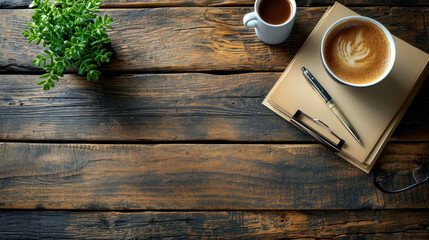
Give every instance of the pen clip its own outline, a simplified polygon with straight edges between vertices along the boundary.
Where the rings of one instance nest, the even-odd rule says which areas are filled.
[[[297,110],[297,111],[293,116],[291,119],[291,123],[293,124],[301,130],[305,132],[333,151],[333,152],[338,153],[341,151],[343,145],[344,145],[345,141],[342,139],[331,130],[328,125],[327,125],[320,120],[318,119],[313,118],[299,110]],[[299,117],[301,114],[312,121],[327,128],[332,135],[336,137],[339,141],[338,145],[334,143],[311,127],[300,120]]]
[[[268,103],[277,110],[291,118],[290,121],[291,123],[302,131],[306,133],[334,152],[339,154],[344,144],[346,142],[333,132],[327,124],[318,119],[313,118],[299,110],[297,110],[295,114],[291,117],[289,113],[277,104],[270,99],[268,99]],[[322,135],[317,131],[311,127],[300,120],[299,117],[301,114],[317,124],[321,125],[328,129],[331,134],[339,140],[338,144],[333,143],[333,142]]]
[[[323,126],[328,129],[329,132],[338,139],[341,140],[341,138],[333,132],[329,126],[322,121],[318,119],[314,118],[313,118],[310,116],[299,110],[298,110],[296,114],[298,116],[300,115],[298,114],[302,114],[303,115],[314,122],[319,124]],[[298,113],[299,111],[300,113]]]
[[[332,98],[331,97],[328,93],[316,79],[305,67],[302,67],[301,69],[304,76],[311,86],[319,95],[325,102],[327,102],[331,101]]]

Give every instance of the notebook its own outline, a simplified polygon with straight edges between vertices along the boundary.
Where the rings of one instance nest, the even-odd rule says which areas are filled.
[[[375,162],[426,78],[429,72],[428,64],[429,60],[429,55],[396,37],[394,39],[397,50],[397,55],[393,69],[383,81],[373,86],[365,88],[356,88],[343,85],[334,81],[323,68],[320,53],[320,46],[323,35],[330,25],[341,18],[358,14],[336,2],[332,7],[327,10],[311,33],[308,38],[267,96],[263,101],[264,105],[288,121],[292,120],[293,115],[299,110],[307,115],[322,121],[340,138],[345,140],[338,155],[363,171],[369,173]],[[313,89],[303,76],[301,68],[306,67],[327,91],[351,123],[362,140],[362,144],[358,143]],[[318,133],[335,143],[340,141],[324,127],[307,120],[301,119],[318,131]]]

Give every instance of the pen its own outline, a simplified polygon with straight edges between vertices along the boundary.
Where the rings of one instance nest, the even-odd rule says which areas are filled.
[[[302,71],[304,75],[312,87],[314,89],[315,89],[324,100],[328,106],[335,115],[339,118],[342,123],[355,139],[361,144],[363,144],[362,143],[358,135],[354,129],[351,124],[332,99],[331,97],[326,91],[314,77],[305,67],[302,67]]]

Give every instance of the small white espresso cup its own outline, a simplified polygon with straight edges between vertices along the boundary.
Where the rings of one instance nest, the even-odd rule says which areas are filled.
[[[332,78],[340,83],[350,86],[355,87],[368,87],[376,84],[382,81],[389,74],[393,67],[395,61],[396,55],[396,48],[394,40],[391,34],[382,24],[375,20],[367,17],[359,16],[350,16],[341,19],[332,24],[325,33],[322,39],[321,46],[321,56],[324,68]],[[376,79],[368,83],[364,84],[354,84],[346,81],[340,78],[333,73],[326,62],[324,54],[325,42],[327,37],[335,27],[341,24],[351,20],[357,20],[364,21],[372,23],[382,30],[387,39],[389,43],[390,49],[390,57],[388,65],[383,74]]]
[[[259,7],[261,0],[256,0],[254,6],[255,11],[250,13],[246,14],[243,19],[244,26],[248,28],[255,28],[256,35],[261,41],[271,45],[279,44],[285,41],[289,36],[292,30],[293,25],[295,21],[296,9],[296,5],[295,0],[288,0],[291,6],[291,10],[289,18],[283,23],[279,25],[270,24],[262,20],[258,13]]]

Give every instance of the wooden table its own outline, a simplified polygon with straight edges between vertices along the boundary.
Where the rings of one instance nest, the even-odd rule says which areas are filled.
[[[0,239],[83,238],[99,239],[182,238],[246,238],[429,239],[429,183],[399,194],[390,195],[379,192],[372,184],[373,174],[365,174],[335,155],[264,107],[261,102],[300,47],[332,1],[298,0],[297,20],[290,38],[283,45],[269,46],[257,40],[254,31],[242,27],[242,16],[252,10],[253,2],[246,0],[106,0],[101,11],[115,18],[114,29],[110,33],[115,54],[99,82],[89,82],[71,71],[48,93],[35,84],[42,71],[30,62],[41,48],[29,45],[21,34],[31,18],[32,10],[27,9],[30,0],[0,0]],[[429,53],[429,1],[345,0],[341,2],[358,13],[379,20],[396,36]],[[425,160],[429,159],[429,84],[427,80],[377,162],[396,161],[405,164],[416,159]]]

